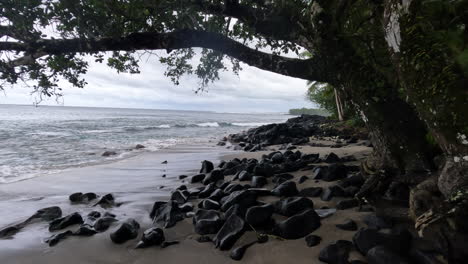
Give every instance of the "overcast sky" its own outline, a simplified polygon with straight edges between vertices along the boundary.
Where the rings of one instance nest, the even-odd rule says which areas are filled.
[[[165,66],[160,64],[155,58],[141,63],[141,73],[133,75],[127,74],[118,74],[115,70],[108,68],[105,64],[91,63],[88,72],[85,77],[89,84],[83,89],[78,89],[64,83],[64,96],[59,103],[68,106],[112,107],[131,108],[167,109],[186,110],[204,110],[222,112],[286,112],[289,108],[315,107],[312,103],[305,99],[306,87],[306,81],[265,71],[243,64],[241,74],[237,76],[230,72],[221,73],[221,79],[209,86],[208,92],[196,94],[194,92],[198,86],[196,76],[190,76],[182,79],[179,86],[175,86],[168,78],[164,76]],[[5,94],[0,94],[0,104],[32,104],[35,100],[35,96],[30,94],[30,89],[18,86],[6,90]],[[54,99],[41,104],[57,105]]]

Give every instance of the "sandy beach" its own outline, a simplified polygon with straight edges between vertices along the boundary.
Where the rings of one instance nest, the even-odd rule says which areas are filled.
[[[150,153],[113,163],[88,167],[72,169],[58,174],[48,175],[14,183],[0,185],[0,210],[3,216],[0,220],[0,228],[10,225],[25,219],[41,208],[51,206],[61,206],[64,215],[74,212],[86,214],[93,210],[108,211],[116,215],[119,221],[130,217],[136,219],[141,225],[140,234],[153,224],[148,214],[154,201],[164,201],[168,199],[170,192],[183,183],[177,176],[184,174],[190,176],[197,173],[203,160],[211,160],[216,166],[220,160],[229,160],[235,158],[258,158],[272,151],[244,152],[233,151],[212,145],[201,147],[196,145],[180,147],[162,152]],[[181,243],[167,248],[152,247],[144,249],[134,249],[138,239],[131,240],[121,245],[114,244],[109,238],[109,233],[119,225],[113,225],[108,231],[89,237],[69,237],[52,248],[42,241],[51,235],[47,229],[48,224],[44,222],[29,225],[11,239],[0,240],[0,263],[160,263],[237,263],[229,258],[229,251],[220,251],[214,248],[213,243],[199,243],[189,217],[174,227],[165,230],[166,240],[170,241],[177,240]],[[335,225],[341,223],[346,219],[353,219],[359,227],[363,226],[362,217],[368,213],[358,212],[356,208],[339,211],[322,222],[322,226],[312,234],[322,237],[322,241],[317,247],[308,247],[303,238],[295,240],[286,240],[270,239],[266,244],[257,244],[248,249],[241,262],[248,263],[320,263],[317,256],[322,247],[340,239],[350,240],[355,232],[337,229]],[[122,205],[107,210],[87,204],[71,205],[68,199],[69,194],[80,192],[95,192],[100,195],[111,193],[115,195],[117,203]],[[340,156],[353,155],[359,159],[370,153],[370,148],[353,144],[341,148],[298,146],[299,150],[304,153],[318,153],[322,156],[333,151]],[[315,210],[326,205],[332,209],[341,198],[334,198],[327,203],[317,198],[312,198]],[[334,183],[321,181],[308,180],[298,185],[299,189],[315,186],[326,187]],[[237,241],[236,246],[255,240],[254,232],[248,232]],[[292,172],[296,182],[300,176],[312,174],[310,170]],[[358,252],[351,252],[350,260],[362,258]],[[270,197],[263,197],[264,201],[268,202]],[[270,183],[265,187],[270,188],[274,185]],[[167,164],[160,164],[167,159]],[[198,201],[191,201],[196,205]]]

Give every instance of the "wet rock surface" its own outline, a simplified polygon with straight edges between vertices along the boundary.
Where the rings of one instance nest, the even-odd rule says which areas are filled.
[[[129,240],[135,239],[138,235],[138,230],[139,232],[140,227],[139,223],[136,220],[132,219],[127,219],[113,232],[110,235],[111,240],[115,243],[117,244],[121,244]]]
[[[277,223],[276,228],[278,235],[283,238],[288,239],[297,239],[305,236],[316,230],[321,225],[320,218],[317,214],[313,209],[309,209],[299,214],[292,216],[285,220]]]
[[[229,250],[243,233],[245,223],[243,219],[235,214],[232,214],[226,221],[216,235],[213,240],[215,246],[221,250]]]
[[[53,221],[49,224],[49,231],[56,231],[62,229],[63,229],[72,225],[78,224],[82,224],[84,221],[80,214],[76,212],[65,217],[57,219]]]

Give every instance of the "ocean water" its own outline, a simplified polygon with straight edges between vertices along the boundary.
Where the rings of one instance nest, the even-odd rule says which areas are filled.
[[[240,114],[207,112],[137,109],[95,108],[51,106],[40,106],[0,105],[0,184],[7,183],[56,172],[72,167],[93,165],[134,156],[150,151],[161,151],[179,144],[200,144],[217,141],[225,135],[261,125],[271,123],[283,122],[291,116],[283,114]],[[118,152],[116,156],[102,157],[102,153],[107,150]],[[143,144],[146,148],[134,151],[135,144]]]

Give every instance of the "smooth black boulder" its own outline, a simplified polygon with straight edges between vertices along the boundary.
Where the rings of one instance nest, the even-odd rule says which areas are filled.
[[[322,194],[323,190],[323,188],[321,187],[310,187],[302,189],[301,189],[298,194],[298,196],[305,197],[318,197]]]
[[[375,214],[368,214],[370,215],[365,215],[363,218],[363,222],[370,228],[379,230],[380,229],[390,228],[393,226],[391,220],[380,217]]]
[[[223,197],[220,202],[221,204],[221,208],[224,212],[225,211],[235,204],[239,204],[239,206],[246,208],[254,204],[255,204],[257,196],[254,192],[247,190],[243,190],[241,191],[236,191],[227,196]]]
[[[359,206],[359,201],[356,199],[345,199],[347,200],[342,200],[337,203],[336,205],[336,209],[341,210],[343,210]]]
[[[118,222],[117,221],[115,218],[106,216],[105,217],[99,218],[94,224],[94,230],[98,231],[99,232],[103,232],[107,230],[114,222]]]
[[[353,175],[349,177],[343,179],[338,182],[338,186],[339,185],[344,188],[351,186],[361,187],[363,184],[365,180],[363,176],[359,173],[360,174]]]
[[[259,226],[269,222],[274,212],[274,206],[271,204],[264,204],[266,205],[257,206],[253,206],[249,208],[246,212],[245,217],[245,219],[247,223],[253,226]]]
[[[319,180],[323,178],[327,171],[328,167],[321,166],[319,167],[315,167],[312,171],[312,179],[317,180]]]
[[[53,221],[49,224],[49,231],[54,231],[62,229],[72,225],[78,224],[82,224],[84,221],[80,214],[76,212],[71,214]]]
[[[179,208],[181,211],[186,213],[187,212],[193,211],[194,207],[193,208],[193,204],[192,204],[188,202],[189,203],[187,203],[180,205],[179,204]]]
[[[178,178],[180,180],[182,180],[188,177],[187,175],[179,175]]]
[[[177,203],[173,201],[169,201],[168,203],[162,205],[158,208],[156,210],[154,213],[153,223],[158,225],[161,227],[168,228],[172,227],[178,222],[183,220],[185,216],[184,212],[180,209]]]
[[[273,154],[270,159],[271,159],[272,163],[277,164],[282,163],[284,161],[284,157],[282,153],[281,152],[277,152]]]
[[[239,172],[238,176],[238,180],[241,181],[250,181],[252,179],[252,175],[248,172],[244,170],[240,172]]]
[[[73,235],[78,236],[91,236],[97,233],[97,232],[92,226],[85,224],[84,224],[80,226],[79,229],[74,232],[73,231]]]
[[[207,185],[206,184],[205,188],[198,193],[198,198],[206,198],[210,196],[217,188],[215,184],[216,183],[211,183]]]
[[[139,223],[135,220],[130,218],[130,219],[125,220],[115,231],[110,234],[110,237],[113,242],[117,244],[121,244],[129,240],[134,239],[138,236],[138,231],[140,227]]]
[[[297,191],[296,183],[292,181],[287,181],[283,183],[282,183],[276,187],[271,191],[272,194],[276,196],[286,196],[284,197],[294,196],[298,194],[298,189]]]
[[[367,255],[366,255],[368,263],[371,264],[409,264],[410,262],[404,257],[387,248],[383,246],[376,246],[368,251]]]
[[[244,189],[243,185],[239,184],[231,183],[229,185],[225,187],[224,191],[226,194],[230,194],[236,191],[242,190]]]
[[[320,236],[314,235],[309,235],[305,237],[305,240],[308,247],[313,247],[319,244],[320,244],[320,243],[322,239]]]
[[[253,171],[254,175],[269,177],[273,175],[274,173],[274,169],[272,165],[268,163],[260,163],[262,164],[258,164],[255,166]]]
[[[321,199],[324,201],[329,201],[334,197],[344,197],[348,196],[345,190],[343,190],[340,186],[336,185],[328,187],[323,193],[322,192]]]
[[[350,219],[346,219],[344,223],[340,224],[336,224],[336,227],[343,230],[350,231],[356,231],[358,228],[356,222]]]
[[[192,220],[194,225],[195,232],[201,235],[214,234],[216,234],[222,226],[224,222],[219,212],[214,210],[205,210],[201,209],[196,212],[195,215]]]
[[[396,252],[401,253],[406,253],[410,248],[412,237],[410,233],[406,230],[395,230],[391,233],[387,233],[381,232],[375,229],[366,228],[362,228],[354,234],[353,238],[353,242],[359,252],[361,252],[364,256],[372,248],[378,246],[384,246]]]
[[[214,169],[214,166],[212,162],[205,160],[202,162],[202,166],[200,170],[200,173],[204,174],[209,173]]]
[[[99,205],[104,208],[108,208],[114,206],[115,204],[115,199],[113,195],[109,193],[109,194],[104,195],[96,204],[93,205],[95,206]]]
[[[220,204],[216,201],[209,199],[205,199],[200,202],[199,207],[200,208],[208,210],[218,210],[220,208]]]
[[[79,192],[75,193],[74,193],[69,196],[69,200],[74,203],[81,202],[82,200],[83,193]]]
[[[286,173],[282,173],[282,174],[275,175],[272,180],[272,182],[276,184],[280,184],[288,180],[290,180],[294,178],[294,176],[290,174]]]
[[[171,200],[174,201],[179,204],[183,204],[187,201],[189,196],[189,192],[188,191],[184,191],[176,190],[171,195]]]
[[[288,217],[299,213],[309,209],[313,209],[314,204],[313,203],[310,199],[302,197],[288,197],[290,198],[285,198],[278,201],[274,203],[275,212],[279,214],[284,216],[288,216]]]
[[[214,170],[204,178],[203,183],[205,185],[207,185],[211,183],[216,183],[217,181],[224,180],[224,175],[222,171],[218,169],[216,169]]]
[[[160,207],[168,203],[164,201],[155,201],[153,205],[149,215],[152,220],[154,218],[157,211]]]
[[[325,174],[324,176],[323,174],[322,180],[327,181],[335,181],[341,179],[343,179],[347,177],[347,169],[345,165],[341,164],[333,164],[329,166]]]
[[[221,200],[222,197],[226,196],[226,195],[222,189],[223,188],[218,188],[220,189],[216,189],[213,193],[212,192],[208,198],[212,200],[217,201]]]
[[[322,249],[319,254],[319,260],[326,263],[331,264],[349,264],[348,260],[349,254],[353,247],[353,246],[352,242],[344,240],[339,240],[327,246]]]
[[[73,232],[69,230],[64,232],[52,235],[52,236],[45,240],[46,243],[48,243],[50,247],[54,246],[59,242],[63,240],[68,237],[73,235]]]
[[[140,242],[137,244],[137,248],[145,248],[151,246],[159,245],[165,241],[164,231],[160,228],[154,227],[152,227],[144,231]]]
[[[216,235],[213,240],[215,246],[221,250],[229,250],[243,233],[245,223],[243,219],[233,213],[226,221]]]
[[[311,233],[321,226],[320,218],[314,210],[310,209],[298,214],[276,224],[276,228],[278,235],[283,238],[288,239],[297,239],[305,236]]]
[[[203,181],[205,177],[205,174],[199,174],[192,176],[190,180],[190,183],[198,183]]]
[[[327,163],[334,163],[339,162],[342,160],[334,153],[332,152],[328,154],[324,157],[323,161]]]
[[[262,176],[253,176],[251,181],[252,187],[257,188],[261,188],[267,184],[268,182],[266,177]]]
[[[62,216],[62,212],[60,208],[61,207],[53,206],[51,207],[43,208],[37,211],[30,217],[24,221],[20,223],[10,226],[7,227],[0,230],[0,238],[7,238],[12,236],[29,224],[39,221],[50,221],[61,217]]]
[[[305,176],[301,176],[298,181],[299,184],[301,184],[308,180],[310,178],[308,177],[304,175]]]
[[[334,208],[330,208],[326,209],[317,209],[315,210],[316,212],[320,217],[321,219],[326,218],[336,213],[337,210]]]
[[[238,261],[242,259],[247,249],[256,243],[258,241],[254,241],[254,242],[249,243],[238,247],[232,250],[230,254],[230,258],[234,260]]]

